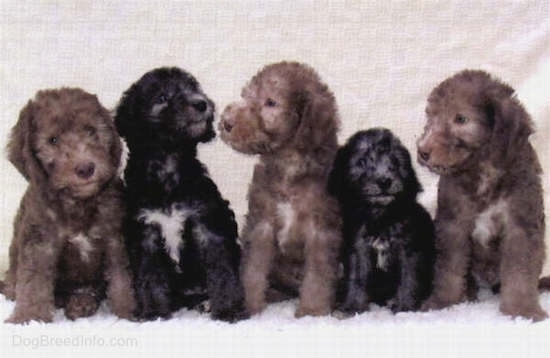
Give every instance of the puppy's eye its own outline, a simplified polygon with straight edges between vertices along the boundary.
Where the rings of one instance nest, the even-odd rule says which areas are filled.
[[[362,168],[365,168],[367,165],[367,160],[364,158],[362,158],[357,161],[357,165]]]
[[[460,114],[457,114],[454,121],[458,124],[466,124],[469,120],[468,118]]]
[[[49,144],[54,145],[56,145],[58,142],[58,137],[54,136],[53,136],[49,138],[49,141],[48,139]]]
[[[265,106],[270,107],[275,107],[277,104],[277,102],[270,98],[268,98],[265,102]]]
[[[91,137],[95,136],[96,132],[96,130],[95,128],[90,126],[86,126],[84,129],[87,135]]]

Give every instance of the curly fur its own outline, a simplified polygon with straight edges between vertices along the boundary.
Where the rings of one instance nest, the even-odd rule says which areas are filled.
[[[338,151],[329,180],[329,190],[338,197],[343,215],[343,230],[344,296],[340,309],[347,313],[357,313],[367,310],[369,302],[388,306],[395,312],[419,309],[421,302],[431,293],[435,257],[434,230],[432,221],[426,210],[416,202],[416,197],[421,188],[411,164],[409,152],[388,129],[377,128],[358,132]]]
[[[242,236],[244,247],[242,274],[248,310],[253,314],[261,311],[266,306],[266,294],[270,293],[270,298],[300,295],[300,302],[295,316],[328,314],[333,306],[337,272],[337,258],[341,240],[338,204],[326,191],[328,174],[337,149],[337,133],[339,122],[334,96],[312,68],[303,64],[288,62],[267,65],[255,75],[242,91],[242,101],[227,105],[219,125],[222,139],[237,151],[260,155],[260,161],[255,167],[248,194],[249,210]]]
[[[29,183],[14,223],[14,235],[10,248],[10,263],[3,292],[8,298],[16,300],[15,308],[7,322],[20,323],[35,320],[51,322],[55,305],[65,308],[65,315],[71,319],[92,315],[97,309],[101,300],[106,294],[112,311],[120,317],[130,318],[135,307],[128,261],[121,230],[124,207],[122,201],[122,184],[116,176],[121,154],[121,144],[109,114],[96,97],[78,89],[41,90],[22,110],[17,123],[12,130],[8,148],[9,159]]]
[[[425,309],[445,307],[475,296],[478,286],[500,288],[501,296],[500,310],[507,315],[524,317],[539,320],[546,318],[548,314],[539,306],[537,286],[545,255],[543,198],[540,178],[541,168],[536,155],[528,139],[533,130],[530,117],[516,97],[512,88],[484,71],[465,70],[443,81],[430,94],[426,111],[428,121],[423,135],[418,142],[418,161],[439,175],[438,206],[435,221],[438,253],[433,294],[425,305]]]
[[[135,288],[138,305],[137,316],[144,320],[170,316],[172,311],[182,306],[197,307],[208,298],[212,316],[217,319],[232,321],[245,318],[244,295],[238,272],[241,251],[237,244],[237,226],[228,202],[222,198],[215,184],[209,177],[206,169],[196,157],[197,143],[210,141],[215,136],[212,125],[215,109],[214,104],[204,93],[194,77],[178,68],[160,68],[148,72],[124,93],[117,110],[115,122],[120,134],[126,139],[129,149],[129,158],[125,172],[128,212],[125,228],[125,233],[135,276]]]

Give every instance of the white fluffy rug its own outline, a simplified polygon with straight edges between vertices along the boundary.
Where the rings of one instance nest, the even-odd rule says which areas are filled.
[[[2,333],[0,351],[3,357],[49,353],[74,356],[77,352],[96,357],[100,354],[115,353],[119,356],[151,356],[152,352],[167,353],[170,357],[177,353],[185,353],[180,357],[332,357],[366,356],[425,357],[490,357],[510,357],[519,358],[548,356],[550,352],[550,320],[534,324],[527,320],[507,318],[498,312],[498,297],[484,291],[480,296],[480,302],[460,304],[445,310],[422,313],[401,313],[394,316],[388,309],[372,306],[369,312],[344,320],[333,317],[294,319],[295,301],[271,305],[262,314],[234,325],[210,320],[208,315],[181,309],[171,320],[139,323],[116,319],[104,305],[94,317],[70,322],[59,309],[52,324],[31,323],[25,326],[6,324],[0,325]],[[8,317],[14,305],[0,295],[0,320]],[[541,300],[543,307],[550,312],[550,293],[542,293]]]

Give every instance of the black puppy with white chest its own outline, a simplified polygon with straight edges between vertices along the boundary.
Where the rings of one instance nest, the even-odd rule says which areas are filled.
[[[117,109],[115,124],[121,136],[126,140],[129,150],[129,159],[124,173],[128,211],[125,226],[125,233],[133,271],[138,307],[137,317],[144,319],[167,318],[175,310],[183,306],[194,307],[206,301],[214,318],[229,321],[246,318],[243,289],[239,277],[240,249],[237,243],[237,225],[228,202],[222,198],[215,184],[209,177],[206,169],[197,158],[196,144],[209,141],[216,136],[212,126],[215,109],[214,104],[204,93],[194,77],[178,68],[160,68],[148,72],[125,92]]]
[[[435,255],[433,223],[427,211],[415,201],[421,188],[411,163],[409,152],[389,130],[380,128],[357,132],[339,151],[330,176],[329,191],[338,197],[343,215],[343,239],[342,259],[344,266],[344,292],[340,308],[345,313],[358,313],[368,310],[369,302],[389,306],[393,312],[416,310],[427,296],[431,293]]]

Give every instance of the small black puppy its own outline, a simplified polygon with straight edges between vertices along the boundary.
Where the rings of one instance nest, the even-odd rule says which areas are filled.
[[[121,136],[126,140],[129,150],[129,159],[125,170],[126,196],[128,211],[125,226],[125,233],[133,270],[138,307],[136,314],[140,319],[152,319],[171,316],[171,312],[183,306],[196,307],[207,299],[213,318],[230,321],[246,318],[243,289],[239,277],[240,249],[237,243],[237,226],[228,202],[222,198],[215,184],[209,177],[206,169],[197,158],[197,143],[210,141],[215,135],[212,124],[215,110],[213,102],[203,93],[199,84],[193,76],[177,68],[160,68],[148,72],[125,92],[117,109],[115,124]]]
[[[344,295],[340,310],[346,313],[355,313],[367,310],[370,302],[389,306],[393,312],[415,310],[431,292],[435,256],[433,223],[427,211],[416,202],[416,197],[421,188],[411,164],[409,152],[389,130],[377,128],[358,132],[338,151],[329,181],[329,191],[339,199],[343,215],[343,231]]]

